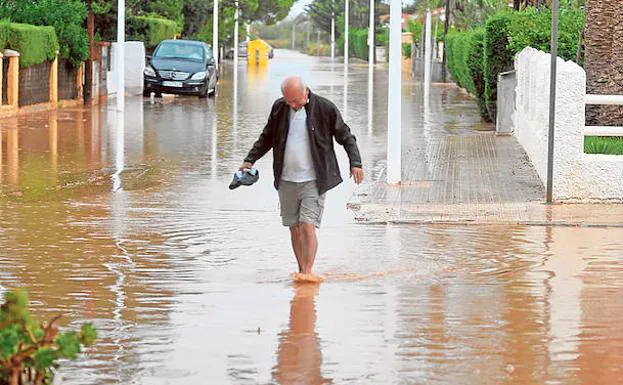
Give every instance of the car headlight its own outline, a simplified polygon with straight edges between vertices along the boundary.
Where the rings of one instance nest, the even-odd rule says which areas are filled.
[[[144,75],[147,76],[152,77],[156,77],[156,74],[153,68],[149,66],[146,66],[144,70]]]
[[[199,73],[195,73],[192,77],[191,80],[202,80],[206,78],[206,72],[197,72]]]

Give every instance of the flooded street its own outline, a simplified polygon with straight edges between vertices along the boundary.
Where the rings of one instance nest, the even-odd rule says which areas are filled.
[[[358,140],[368,181],[377,180],[384,170],[387,116],[387,72],[380,66],[375,71],[371,98],[367,65],[353,64],[345,77],[342,64],[278,50],[266,70],[248,68],[243,60],[234,79],[231,62],[224,63],[217,98],[128,98],[124,115],[114,111],[114,102],[91,110],[70,109],[0,120],[0,291],[22,286],[28,290],[36,315],[41,319],[63,312],[66,326],[92,320],[101,339],[78,361],[62,365],[63,385],[138,384],[581,384],[619,384],[623,382],[623,227],[521,226],[361,225],[346,208],[346,201],[360,189],[348,176],[348,160],[341,146],[336,148],[345,183],[328,192],[315,270],[327,279],[319,286],[292,284],[289,274],[297,269],[287,229],[281,226],[277,194],[272,185],[271,153],[257,163],[261,178],[255,186],[228,190],[230,179],[264,125],[274,99],[280,96],[280,81],[294,69],[307,80],[312,90],[336,102]],[[435,86],[430,106],[439,124],[458,133],[492,128],[478,121],[477,107],[467,95],[452,86]],[[403,131],[407,137],[421,118],[421,86],[403,77]],[[402,162],[418,162],[430,155],[413,150],[406,139]]]

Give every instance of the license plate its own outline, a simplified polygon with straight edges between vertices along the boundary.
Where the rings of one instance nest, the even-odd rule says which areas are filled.
[[[170,87],[182,87],[183,85],[183,83],[178,81],[163,81],[162,84],[163,86]]]

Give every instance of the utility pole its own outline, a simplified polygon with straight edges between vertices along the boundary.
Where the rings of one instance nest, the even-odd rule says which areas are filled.
[[[402,8],[402,4],[401,0],[390,0],[390,32],[389,55],[388,109],[387,157],[387,183],[394,184],[400,183],[401,179],[401,115],[402,111],[401,106],[402,99],[401,92],[401,61],[402,51],[401,46]]]
[[[344,71],[346,72],[347,70],[349,54],[349,0],[345,0],[345,14],[344,18],[345,22],[345,31],[344,52]]]
[[[217,66],[219,65],[219,55],[218,32],[218,5],[218,0],[214,0],[213,7],[213,47],[212,47],[214,59]]]
[[[124,80],[125,72],[124,59],[125,41],[125,0],[118,0],[117,38],[116,62],[117,82],[117,90],[116,105],[118,111],[124,111],[125,91],[125,78]]]

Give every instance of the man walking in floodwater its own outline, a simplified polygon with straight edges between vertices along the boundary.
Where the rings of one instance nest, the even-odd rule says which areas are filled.
[[[264,129],[244,160],[240,170],[251,169],[254,163],[272,149],[273,159],[274,186],[278,191],[282,224],[290,229],[292,247],[298,264],[299,272],[293,277],[297,280],[319,281],[319,278],[313,275],[312,270],[317,250],[316,228],[320,227],[326,192],[339,184],[342,180],[334,148],[333,138],[345,148],[349,159],[351,176],[358,185],[363,181],[364,176],[360,154],[355,137],[343,120],[338,108],[329,100],[310,91],[301,77],[292,76],[285,79],[281,85],[282,97],[275,101]]]

